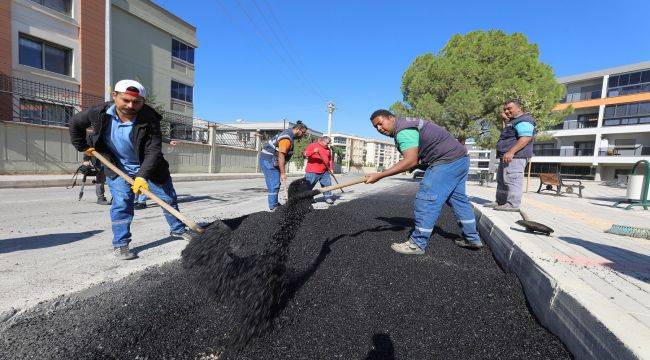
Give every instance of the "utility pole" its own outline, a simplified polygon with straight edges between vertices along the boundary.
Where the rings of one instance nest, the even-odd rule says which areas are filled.
[[[334,103],[330,101],[329,101],[327,105],[328,119],[328,136],[331,140],[332,136],[332,115],[335,109],[336,109]]]

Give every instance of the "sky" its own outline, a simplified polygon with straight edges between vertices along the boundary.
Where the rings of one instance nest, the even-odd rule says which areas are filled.
[[[480,30],[500,29],[508,33],[521,32],[540,48],[540,60],[552,66],[557,77],[650,60],[650,28],[648,24],[650,0],[587,1],[525,0],[514,1],[486,0],[459,1],[307,0],[154,0],[160,5],[196,27],[199,46],[195,53],[194,116],[227,124],[243,118],[245,122],[265,121],[303,120],[309,127],[323,132],[327,131],[327,101],[335,102],[332,131],[376,138],[383,137],[372,128],[368,119],[371,112],[403,99],[400,89],[402,74],[417,56],[427,53],[437,53],[454,34]]]

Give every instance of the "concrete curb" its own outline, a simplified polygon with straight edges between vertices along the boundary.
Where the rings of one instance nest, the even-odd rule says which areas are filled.
[[[39,179],[37,174],[28,179],[14,180],[6,180],[0,179],[0,189],[15,188],[31,188],[54,187],[64,187],[72,185],[72,175],[67,176],[64,178]],[[172,174],[172,178],[174,182],[204,181],[221,180],[229,180],[246,179],[263,178],[263,173],[251,173],[249,174]],[[290,174],[287,176],[292,177],[303,176],[303,174]],[[89,183],[87,180],[87,186]]]
[[[639,325],[637,332],[634,325],[639,322],[617,307],[572,273],[564,272],[555,265],[555,259],[544,253],[530,241],[526,241],[528,236],[538,236],[518,232],[516,236],[507,234],[513,232],[506,221],[495,217],[490,218],[487,208],[472,203],[478,223],[478,229],[482,237],[488,244],[496,260],[505,271],[516,275],[520,281],[530,307],[540,323],[561,339],[576,359],[650,359],[650,350],[647,344],[648,334]]]

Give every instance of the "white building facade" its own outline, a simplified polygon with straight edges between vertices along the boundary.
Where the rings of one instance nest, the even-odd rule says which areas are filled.
[[[650,61],[601,70],[589,73],[559,78],[558,81],[567,87],[567,97],[554,108],[560,111],[572,105],[573,113],[553,129],[546,132],[553,139],[535,143],[532,161],[532,173],[560,171],[563,175],[606,181],[615,180],[620,175],[627,175],[634,164],[640,160],[650,160]]]

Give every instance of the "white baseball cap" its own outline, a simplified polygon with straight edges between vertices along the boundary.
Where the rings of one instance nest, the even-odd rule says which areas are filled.
[[[125,79],[118,81],[115,85],[114,91],[128,94],[134,96],[139,96],[145,98],[147,95],[146,90],[142,84],[134,80]]]

